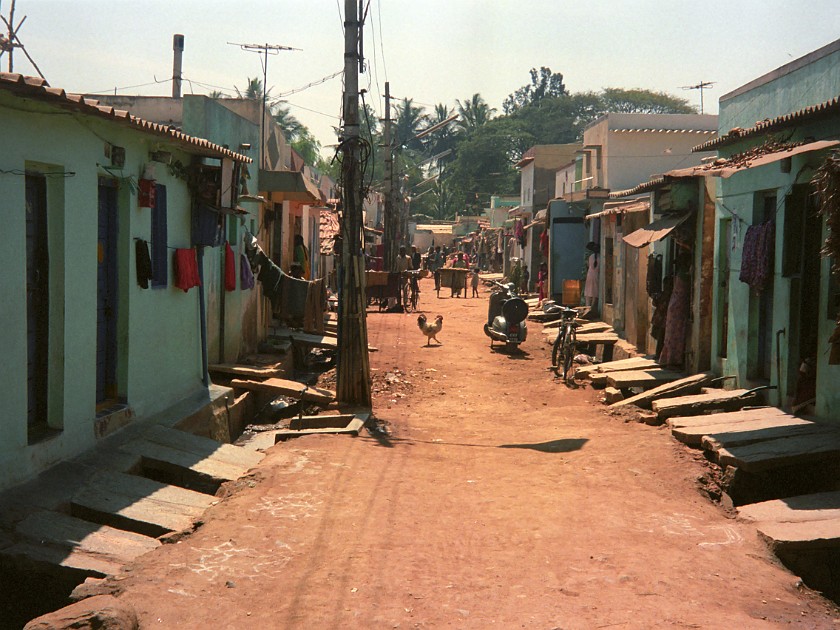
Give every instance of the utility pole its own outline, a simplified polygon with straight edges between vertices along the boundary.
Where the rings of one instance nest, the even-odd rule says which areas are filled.
[[[705,113],[704,112],[704,100],[703,93],[704,89],[707,89],[714,85],[717,82],[705,82],[701,80],[698,84],[686,86],[682,86],[682,89],[687,90],[699,90],[700,94],[701,114]]]
[[[397,238],[397,221],[394,204],[393,160],[394,156],[392,142],[392,130],[390,84],[386,80],[385,85],[385,109],[384,130],[384,186],[385,208],[384,233],[383,237],[384,243],[384,269],[388,271],[396,271],[396,263],[398,247]]]
[[[357,0],[345,0],[345,64],[343,104],[344,127],[340,150],[343,154],[341,162],[342,200],[341,232],[342,252],[339,273],[338,351],[337,358],[337,401],[371,407],[370,369],[366,320],[365,275],[364,257],[362,253],[362,212],[363,208],[359,119],[359,71],[362,61],[359,51],[359,32],[361,28]]]

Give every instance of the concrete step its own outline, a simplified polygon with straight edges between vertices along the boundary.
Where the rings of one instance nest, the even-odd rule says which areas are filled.
[[[756,473],[791,466],[801,466],[828,459],[840,457],[840,427],[830,427],[819,433],[773,439],[751,444],[718,449],[718,459],[721,466],[732,466],[751,473]]]
[[[716,451],[718,447],[743,444],[787,436],[789,431],[797,432],[804,428],[809,430],[818,425],[810,421],[787,415],[772,415],[763,418],[761,412],[747,412],[748,419],[735,422],[719,421],[716,416],[725,414],[714,414],[700,417],[705,419],[707,423],[672,428],[672,435],[681,442],[696,447],[702,446],[706,438],[708,438],[708,450]]]

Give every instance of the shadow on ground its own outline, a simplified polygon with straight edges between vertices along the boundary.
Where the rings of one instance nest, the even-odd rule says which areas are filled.
[[[585,438],[575,438],[573,439],[559,439],[541,443],[527,444],[511,444],[501,445],[497,448],[513,448],[534,450],[547,453],[560,453],[576,451],[581,449],[588,440]]]

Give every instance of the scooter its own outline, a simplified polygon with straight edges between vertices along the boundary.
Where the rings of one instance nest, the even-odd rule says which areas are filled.
[[[494,281],[495,289],[490,295],[487,321],[484,325],[484,331],[491,341],[491,349],[494,342],[504,343],[508,349],[516,348],[519,344],[525,341],[527,336],[527,327],[525,321],[528,314],[528,308],[526,301],[517,295],[514,283],[504,284]]]

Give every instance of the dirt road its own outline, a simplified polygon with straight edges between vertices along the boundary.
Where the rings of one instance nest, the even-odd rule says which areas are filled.
[[[370,313],[370,342],[381,350],[372,356],[377,391],[375,414],[390,427],[390,437],[307,437],[276,445],[252,478],[240,481],[193,535],[147,556],[120,583],[122,596],[138,610],[144,628],[648,628],[775,628],[783,624],[806,628],[838,628],[835,607],[796,586],[797,579],[774,561],[751,526],[735,522],[696,490],[696,479],[705,469],[664,431],[604,414],[593,389],[573,390],[553,381],[537,324],[519,355],[491,352],[481,327],[488,299],[436,299],[429,280],[422,282],[421,309],[445,316],[440,347],[426,347],[413,315]]]

